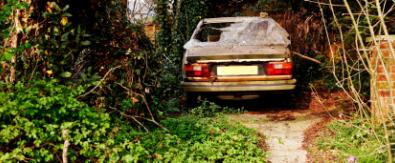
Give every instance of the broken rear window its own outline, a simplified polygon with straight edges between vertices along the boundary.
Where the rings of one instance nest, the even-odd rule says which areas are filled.
[[[271,18],[261,19],[263,18],[250,18],[244,20],[240,22],[235,22],[207,23],[202,25],[197,31],[190,41],[187,42],[184,47],[186,49],[197,47],[211,46],[232,45],[282,45],[285,47],[289,45],[288,34],[284,29]]]

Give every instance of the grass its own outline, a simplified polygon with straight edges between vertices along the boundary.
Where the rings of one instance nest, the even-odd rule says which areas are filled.
[[[387,155],[384,144],[384,135],[382,127],[371,123],[365,119],[355,118],[355,119],[344,121],[346,120],[335,120],[331,122],[327,125],[327,129],[317,138],[314,145],[309,150],[311,153],[312,159],[320,162],[324,161],[331,162],[349,162],[355,160],[360,163],[385,162],[387,161]]]

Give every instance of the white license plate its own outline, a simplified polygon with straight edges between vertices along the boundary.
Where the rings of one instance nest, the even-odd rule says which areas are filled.
[[[222,76],[242,75],[258,75],[258,67],[257,65],[253,65],[251,66],[218,66],[217,69],[217,75]]]

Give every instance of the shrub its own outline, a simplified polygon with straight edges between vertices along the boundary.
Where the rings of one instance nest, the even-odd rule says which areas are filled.
[[[235,125],[230,125],[227,120],[227,119],[222,116],[217,116],[213,118],[200,118],[193,115],[188,115],[178,118],[169,118],[161,122],[170,130],[170,133],[164,133],[163,131],[155,132],[151,135],[142,139],[143,144],[148,145],[146,149],[151,149],[149,153],[155,153],[155,160],[167,162],[171,161],[178,162],[264,162],[266,155],[257,145],[256,133],[252,130],[244,127],[239,124]]]
[[[119,161],[132,162],[154,162],[163,161],[168,162],[172,161],[187,162],[212,162],[216,161],[231,162],[239,161],[260,162],[265,158],[265,154],[259,149],[254,132],[239,125],[230,125],[225,118],[219,116],[208,118],[192,115],[187,115],[176,118],[167,118],[161,122],[169,130],[157,129],[149,133],[147,133],[134,129],[132,124],[128,120],[109,113],[100,108],[94,108],[78,100],[77,96],[85,92],[84,86],[74,88],[60,84],[55,80],[48,81],[44,80],[38,80],[27,83],[18,83],[14,86],[2,84],[0,88],[0,162],[28,161],[33,162],[47,162],[62,161],[63,144],[67,139],[71,144],[68,148],[67,155],[68,159],[74,162],[87,160],[95,162],[115,162]]]
[[[66,86],[58,84],[56,80],[49,81],[39,80],[26,84],[18,83],[14,86],[2,87],[0,94],[0,125],[0,160],[9,160],[28,161],[32,159],[38,162],[46,161],[53,161],[60,158],[64,140],[69,139],[73,145],[69,150],[70,158],[75,161],[79,157],[98,157],[104,154],[105,146],[112,144],[108,139],[108,133],[111,129],[110,122],[110,118],[108,114],[92,108],[82,102],[78,101],[75,97],[85,91],[82,86],[72,89]],[[68,130],[70,134],[62,136],[62,132]]]

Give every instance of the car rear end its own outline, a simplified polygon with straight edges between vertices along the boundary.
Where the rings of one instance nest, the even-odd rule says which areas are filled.
[[[295,89],[296,80],[292,77],[293,64],[290,55],[289,49],[283,45],[275,45],[265,46],[258,44],[249,43],[241,44],[226,44],[221,42],[215,43],[200,44],[202,46],[194,46],[187,48],[183,61],[183,80],[181,84],[186,93],[206,94],[207,93],[214,94],[223,99],[250,99],[258,97],[262,93],[277,91],[285,91]],[[227,22],[235,19],[227,19],[223,22]],[[201,21],[199,28],[204,24]],[[221,22],[219,19],[216,23]]]
[[[187,92],[211,93],[215,93],[220,96],[233,98],[254,97],[249,95],[258,95],[264,92],[271,91],[279,91],[294,90],[296,81],[292,76],[292,61],[288,58],[282,58],[280,59],[276,59],[248,60],[240,62],[192,62],[184,65],[184,69],[185,75],[182,84],[183,89]]]

